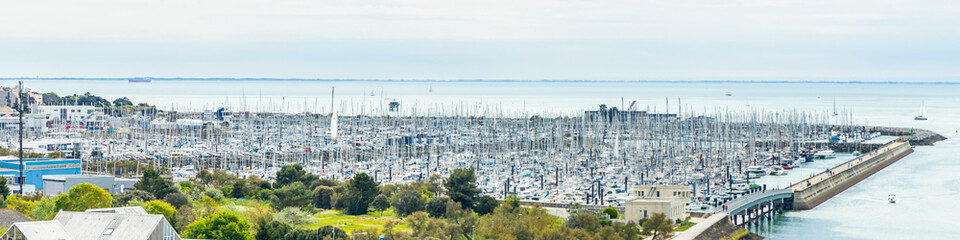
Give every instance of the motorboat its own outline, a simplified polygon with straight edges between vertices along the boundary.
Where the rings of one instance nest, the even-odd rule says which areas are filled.
[[[821,150],[814,154],[814,158],[817,159],[831,159],[836,158],[835,152],[832,150],[826,149],[828,150]]]

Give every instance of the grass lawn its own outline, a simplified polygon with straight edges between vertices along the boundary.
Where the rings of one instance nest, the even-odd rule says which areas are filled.
[[[692,224],[688,224],[682,225],[674,229],[674,232],[681,232],[686,230],[695,225],[697,223],[690,223]]]
[[[315,214],[315,218],[310,219],[312,224],[300,226],[307,229],[315,229],[321,226],[332,225],[342,229],[348,233],[358,229],[362,230],[370,228],[375,228],[382,232],[384,226],[387,222],[392,221],[396,224],[395,231],[409,231],[412,229],[404,222],[402,218],[396,217],[391,208],[383,212],[382,218],[379,212],[372,211],[365,215],[360,215],[356,216],[344,214],[337,210],[328,210]]]

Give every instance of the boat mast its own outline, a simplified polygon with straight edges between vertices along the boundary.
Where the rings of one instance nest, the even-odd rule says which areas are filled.
[[[22,197],[23,193],[23,184],[24,180],[23,169],[24,171],[23,162],[23,117],[24,113],[23,100],[23,86],[22,81],[19,81],[18,93],[19,123],[18,121],[19,135],[19,176],[17,180],[19,184],[19,193]]]

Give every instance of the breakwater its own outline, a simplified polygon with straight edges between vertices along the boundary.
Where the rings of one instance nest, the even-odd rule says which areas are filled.
[[[793,185],[788,188],[794,190],[793,209],[800,210],[804,210],[813,208],[880,170],[913,152],[912,146],[907,142],[892,142],[864,155],[841,164],[837,166]]]

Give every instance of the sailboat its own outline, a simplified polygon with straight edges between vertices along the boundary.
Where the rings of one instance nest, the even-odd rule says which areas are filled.
[[[432,93],[433,91],[433,89],[431,85],[429,88],[429,93]]]
[[[915,117],[914,120],[928,120],[926,116],[925,115],[925,108],[923,102],[921,104],[921,108],[920,115]]]

